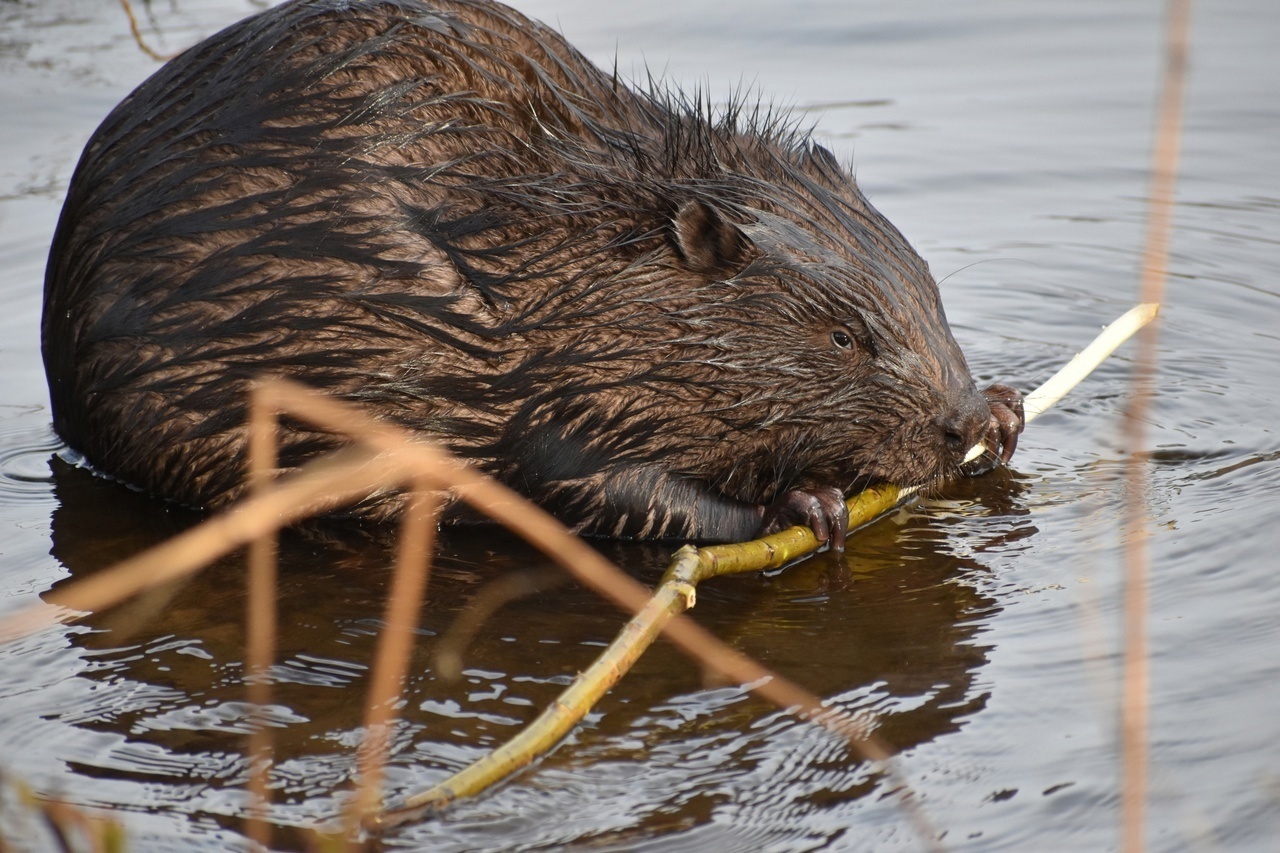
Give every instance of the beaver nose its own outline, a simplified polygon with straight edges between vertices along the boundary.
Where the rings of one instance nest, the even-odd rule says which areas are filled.
[[[946,407],[936,421],[946,452],[958,463],[962,461],[968,450],[983,440],[989,427],[991,414],[986,399],[973,387]]]

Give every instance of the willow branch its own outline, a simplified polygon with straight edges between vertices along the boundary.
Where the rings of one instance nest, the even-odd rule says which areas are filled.
[[[429,789],[406,798],[399,807],[367,818],[366,825],[375,831],[409,823],[440,811],[459,798],[474,796],[542,757],[575,727],[605,693],[614,686],[663,630],[672,631],[671,619],[696,603],[696,584],[710,577],[780,568],[823,547],[808,527],[797,526],[756,540],[696,549],[688,545],[679,550],[652,597],[634,616],[610,646],[537,718],[516,736],[477,761]],[[1028,423],[1055,404],[1123,343],[1157,314],[1158,305],[1144,303],[1123,314],[1056,374],[1025,398],[1024,405]],[[869,738],[868,724],[829,712],[818,698],[805,694],[802,700],[781,707],[796,707],[846,738],[856,751],[883,764],[889,752]],[[849,497],[850,531],[874,521],[919,490],[884,484]],[[917,810],[912,815],[923,840],[936,838]],[[987,450],[980,443],[967,456],[971,460]],[[908,809],[914,809],[914,800],[906,799]]]

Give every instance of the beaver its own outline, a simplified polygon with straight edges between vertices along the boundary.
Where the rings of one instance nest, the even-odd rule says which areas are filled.
[[[244,491],[246,388],[258,375],[292,376],[433,439],[549,509],[579,532],[619,538],[737,540],[802,522],[838,549],[844,543],[844,494],[873,483],[921,484],[958,471],[967,448],[985,440],[991,453],[968,473],[1009,460],[1022,426],[1019,393],[1001,384],[979,393],[947,323],[935,281],[907,241],[862,195],[851,173],[785,113],[739,98],[722,107],[659,82],[633,87],[594,66],[552,30],[490,0],[293,0],[233,25],[174,58],[118,105],[91,137],[74,174],[52,246],[45,284],[42,344],[56,431],[99,471],[172,501],[203,508],[222,507]],[[282,471],[335,444],[335,438],[289,423],[281,444]],[[364,506],[373,517],[395,502],[385,495]]]

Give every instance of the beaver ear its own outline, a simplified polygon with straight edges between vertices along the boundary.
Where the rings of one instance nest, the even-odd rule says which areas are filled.
[[[748,239],[737,226],[727,220],[714,208],[698,200],[691,200],[682,205],[673,219],[673,242],[678,255],[692,271],[707,274],[732,274],[746,265]]]

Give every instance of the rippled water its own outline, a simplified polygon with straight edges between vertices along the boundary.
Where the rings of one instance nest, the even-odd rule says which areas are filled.
[[[1157,2],[944,2],[656,3],[615,8],[572,0],[528,0],[520,8],[559,27],[595,60],[726,93],[744,84],[807,113],[828,145],[855,163],[863,189],[919,247],[941,279],[949,314],[977,375],[1032,387],[1134,301],[1163,10]],[[1117,844],[1121,437],[1132,351],[1124,351],[1026,434],[1012,472],[983,478],[860,532],[842,563],[826,555],[780,573],[712,582],[700,594],[696,617],[730,642],[847,709],[879,715],[879,736],[899,751],[901,769],[948,849],[1104,850]],[[1267,0],[1222,0],[1197,7],[1170,291],[1161,326],[1159,396],[1148,430],[1150,450],[1152,783],[1148,836],[1153,849],[1272,850],[1280,829],[1280,583],[1276,583],[1280,329],[1280,19]],[[421,849],[842,850],[920,848],[891,782],[820,733],[730,687],[710,684],[671,649],[656,646],[555,755],[495,793],[389,839],[390,845]],[[115,810],[136,850],[224,849],[236,841],[244,805],[243,565],[231,558],[179,588],[0,648],[0,773],[76,803]],[[117,7],[64,0],[0,2],[0,566],[0,613],[183,529],[196,519],[68,465],[51,430],[37,347],[44,255],[79,147],[113,104],[155,67],[135,49]],[[447,535],[426,608],[389,783],[393,795],[417,790],[471,760],[530,720],[618,629],[619,615],[567,583],[510,604],[476,638],[457,684],[438,676],[433,654],[455,619],[491,578],[544,566],[533,552],[500,536]],[[385,547],[330,530],[285,538],[282,549],[282,629],[273,720],[279,747],[273,820],[281,827],[307,825],[333,814],[352,775],[362,696],[389,575]],[[160,50],[176,50],[255,8],[242,0],[177,0],[140,10]],[[610,546],[609,555],[650,581],[667,556],[663,549]],[[49,843],[9,793],[0,836]]]

